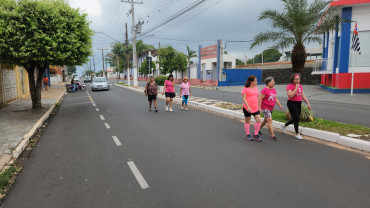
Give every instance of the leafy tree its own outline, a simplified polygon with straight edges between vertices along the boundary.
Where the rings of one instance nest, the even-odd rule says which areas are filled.
[[[94,71],[92,70],[86,70],[85,73],[85,75],[90,75],[94,73]]]
[[[276,44],[272,47],[276,49],[291,47],[293,44],[292,58],[293,72],[301,73],[304,68],[307,55],[306,53],[304,44],[313,42],[321,43],[322,39],[313,33],[316,31],[327,31],[335,27],[338,19],[335,9],[330,9],[327,11],[328,6],[331,1],[317,0],[313,1],[305,0],[280,0],[283,4],[283,11],[273,10],[267,10],[262,12],[258,20],[260,21],[264,20],[268,20],[274,30],[260,33],[255,36],[250,48],[252,48],[260,44],[272,42]],[[327,19],[321,23],[320,26],[317,26],[318,23],[325,14]]]
[[[77,69],[76,66],[67,66],[68,75],[71,76],[71,75],[76,73]]]
[[[182,78],[184,77],[183,74],[186,70],[187,68],[187,57],[184,53],[180,52],[177,52],[175,57],[174,60],[174,65],[173,67],[174,71],[181,72],[182,76]]]
[[[48,65],[69,65],[71,66],[85,64],[92,52],[92,38],[93,32],[89,27],[89,22],[87,19],[87,14],[81,13],[79,9],[72,8],[63,0],[0,0],[0,58],[2,62],[12,64],[23,66],[28,73],[32,103],[32,108],[37,109],[41,108],[41,91],[43,75]],[[34,73],[37,68],[38,74]]]
[[[245,65],[245,63],[239,59],[236,59],[236,65]]]
[[[279,61],[282,55],[278,50],[274,49],[267,49],[263,51],[263,56],[262,55],[262,53],[255,55],[254,59],[254,63],[262,63],[262,57],[263,57],[263,63],[275,62]],[[253,63],[253,59],[249,59],[248,62],[249,63]]]
[[[150,70],[148,64],[149,64],[147,60],[144,60],[141,64],[140,68],[139,69],[139,73],[142,75],[148,75],[154,73],[152,72],[156,70],[156,66],[155,62],[152,62],[151,66],[150,64]]]
[[[173,47],[169,46],[159,49],[159,50],[158,56],[159,54],[159,63],[162,68],[162,73],[164,74],[171,73],[171,75],[174,71],[175,59],[177,52]]]

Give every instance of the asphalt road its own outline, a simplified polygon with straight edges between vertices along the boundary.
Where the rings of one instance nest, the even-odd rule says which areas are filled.
[[[87,93],[81,92],[67,95],[54,119],[50,124],[32,153],[29,162],[20,174],[5,201],[4,208],[29,207],[45,208],[86,207],[104,207],[111,208],[120,207],[201,208],[274,207],[291,208],[304,207],[344,207],[359,208],[368,207],[370,203],[370,160],[357,153],[339,149],[308,140],[301,141],[295,140],[293,136],[277,133],[278,142],[271,142],[267,137],[267,130],[262,130],[264,142],[260,143],[244,141],[243,124],[237,120],[223,117],[191,108],[189,112],[179,110],[179,105],[175,105],[175,113],[163,112],[164,102],[159,100],[160,113],[148,112],[145,96],[112,85],[111,91],[101,92],[89,92],[96,106],[92,105]]]
[[[370,107],[365,105],[348,104],[336,102],[328,102],[313,100],[309,100],[311,105],[314,113],[314,116],[319,118],[345,123],[359,125],[363,126],[370,127]],[[202,89],[193,87],[192,92],[193,96],[200,97],[217,100],[239,104],[242,104],[241,94],[236,92],[221,91],[206,89]],[[281,102],[285,109],[287,109],[287,98],[279,97],[280,102]],[[139,86],[145,86],[145,82],[139,82]],[[280,111],[280,109],[277,105],[274,109]],[[176,92],[179,92],[179,88],[180,87],[176,86]]]

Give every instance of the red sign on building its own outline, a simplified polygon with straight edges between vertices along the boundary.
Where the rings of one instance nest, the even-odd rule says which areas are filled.
[[[213,46],[206,47],[201,49],[201,60],[209,59],[213,58],[217,58],[217,45],[213,45]]]

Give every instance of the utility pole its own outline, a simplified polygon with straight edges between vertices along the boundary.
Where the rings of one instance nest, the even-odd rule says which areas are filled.
[[[158,64],[157,75],[159,76],[161,73],[160,69],[160,65],[159,60],[160,62],[159,50],[161,49],[161,45],[159,41],[158,54]],[[190,75],[189,78],[190,80]]]
[[[127,82],[128,86],[132,85],[129,83],[131,82],[130,78],[131,80],[130,65],[130,59],[129,44],[128,38],[127,23],[125,24],[126,34],[126,43],[125,41],[126,49],[126,54],[127,70],[127,78],[128,84]]]
[[[95,63],[94,54],[93,57],[93,61],[94,71],[94,75],[96,71],[95,68]]]
[[[121,2],[128,3],[132,4],[131,5],[131,9],[129,11],[129,15],[131,12],[132,16],[132,37],[133,55],[133,64],[134,82],[134,86],[137,87],[138,85],[138,81],[137,66],[137,62],[136,45],[136,32],[135,27],[134,10],[134,5],[137,4],[143,4],[143,1],[139,2],[134,2],[134,0],[129,1],[131,0],[124,1],[126,0],[121,0]]]
[[[118,83],[119,77],[119,72],[120,74],[119,69],[119,59],[118,55],[116,55],[117,65],[116,69],[117,73],[117,78],[116,76],[117,80],[117,84]]]
[[[105,72],[105,65],[104,61],[105,63],[104,58],[104,50],[109,50],[107,49],[101,49],[99,48],[97,49],[102,51],[102,57],[103,71],[103,78],[105,74],[106,75],[104,72]],[[107,76],[106,77],[107,79]]]

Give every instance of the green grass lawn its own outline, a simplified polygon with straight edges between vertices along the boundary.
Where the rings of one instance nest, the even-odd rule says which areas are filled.
[[[314,121],[312,122],[300,122],[300,126],[305,127],[321,130],[333,132],[343,135],[353,134],[366,136],[365,135],[370,135],[370,128],[357,125],[347,124],[342,123],[318,118],[314,117]],[[281,111],[273,111],[273,112],[272,116],[273,120],[281,122],[287,122],[285,115],[285,112]]]

